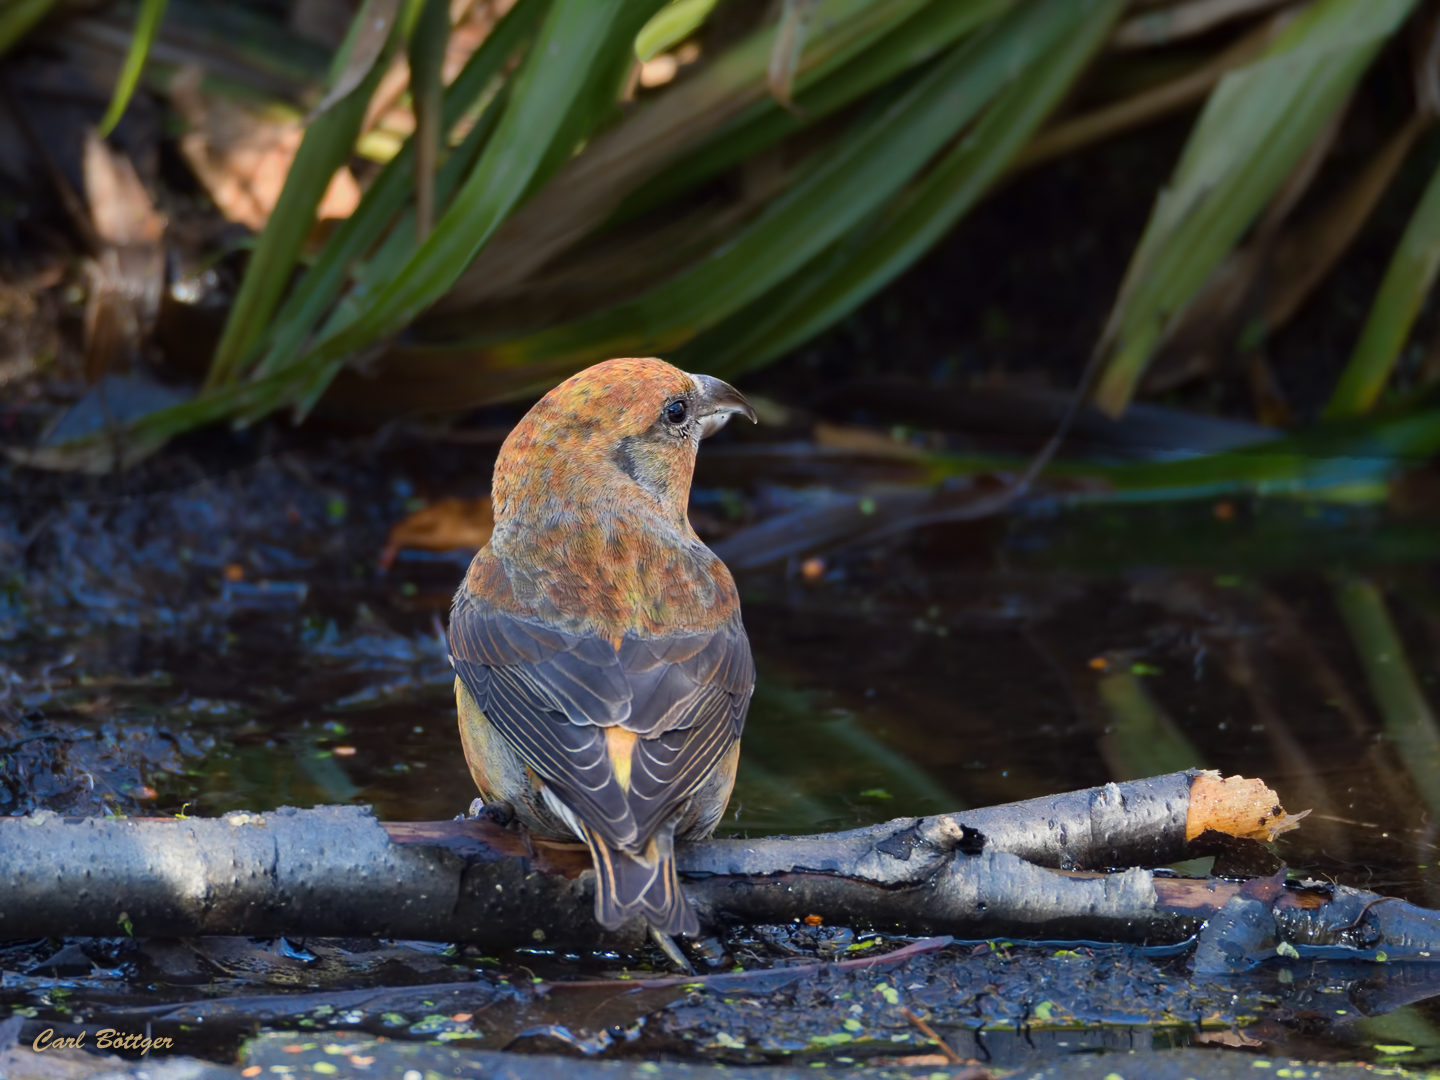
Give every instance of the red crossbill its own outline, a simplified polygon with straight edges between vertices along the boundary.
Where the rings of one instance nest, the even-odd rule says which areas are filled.
[[[728,802],[756,674],[732,576],[688,524],[687,507],[698,443],[736,413],[757,419],[744,397],[724,382],[649,358],[611,360],[587,369],[551,390],[520,422],[501,446],[492,486],[495,526],[490,542],[478,552],[453,602],[449,632],[462,741],[469,769],[486,803],[506,803],[523,825],[539,835],[581,838],[590,849],[597,877],[595,917],[611,930],[639,913],[661,934],[697,934],[699,922],[682,895],[673,861],[674,840],[709,836]]]

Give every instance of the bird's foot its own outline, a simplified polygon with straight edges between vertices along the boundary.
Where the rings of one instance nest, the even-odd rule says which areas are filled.
[[[675,967],[691,976],[695,975],[695,969],[680,947],[674,937],[651,926],[649,932],[651,937]]]

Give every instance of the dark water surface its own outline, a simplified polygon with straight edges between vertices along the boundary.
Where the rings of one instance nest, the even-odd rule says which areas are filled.
[[[1267,779],[1290,811],[1313,810],[1276,854],[1304,872],[1440,908],[1440,728],[1434,714],[1440,638],[1440,524],[1397,489],[1387,501],[1211,500],[1158,506],[1072,505],[1042,497],[988,522],[935,526],[789,557],[737,575],[760,675],[725,833],[754,835],[845,828],[904,815],[959,809],[1198,766]],[[0,595],[0,812],[199,814],[340,802],[371,804],[384,819],[441,819],[463,812],[474,795],[459,748],[440,625],[469,555],[404,553],[387,573],[376,566],[387,528],[428,498],[485,491],[486,453],[425,457],[425,450],[278,455],[231,472],[174,477],[132,494],[35,489],[14,495],[0,533],[6,568]],[[1440,1060],[1440,1012],[1425,1002],[1435,976],[1321,968],[1267,973],[1214,1014],[1297,1054],[1410,1062]],[[696,524],[719,546],[807,489],[769,490],[727,458],[723,443],[697,477]],[[1093,1011],[1045,1043],[1108,1046],[1136,1020],[1093,999]],[[0,949],[0,969],[31,974],[7,985],[10,1004],[36,1000],[34,977],[55,953],[31,944]],[[691,1039],[686,1023],[734,1033],[740,1020],[711,1017],[712,1006],[668,1009],[665,1031],[703,1058],[717,1045]],[[1170,1025],[1140,1027],[1143,1042],[1186,1043],[1189,1018],[1161,1003]],[[864,499],[878,480],[848,467],[821,486]],[[1359,987],[1385,1003],[1360,1022]],[[766,1053],[794,1051],[783,1031]],[[1018,1065],[1034,1040],[1004,1051]]]

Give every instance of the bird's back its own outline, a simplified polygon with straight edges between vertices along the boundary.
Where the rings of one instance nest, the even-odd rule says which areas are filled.
[[[557,820],[590,845],[600,879],[597,912],[602,923],[613,926],[639,911],[667,932],[694,933],[694,917],[680,897],[671,859],[673,838],[709,834],[723,809],[733,782],[736,753],[754,683],[753,662],[729,573],[706,549],[656,557],[641,545],[630,544],[631,559],[595,560],[615,573],[583,574],[536,566],[487,548],[478,555],[452,609],[450,642],[458,676],[475,707],[502,741],[488,740],[486,754],[513,753],[541,783],[540,798],[554,816],[538,814],[525,824],[549,832]]]

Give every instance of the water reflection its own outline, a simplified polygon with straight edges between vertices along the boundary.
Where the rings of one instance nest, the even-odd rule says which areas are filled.
[[[1063,509],[1037,502],[1004,521],[943,525],[831,548],[807,565],[805,548],[737,575],[761,674],[724,833],[747,835],[846,828],[896,817],[1019,799],[1198,765],[1267,779],[1290,809],[1315,812],[1278,846],[1283,859],[1306,872],[1440,908],[1434,819],[1440,806],[1440,727],[1433,712],[1440,624],[1434,569],[1440,564],[1440,522],[1412,510],[1280,501]],[[437,630],[465,557],[399,558],[386,574],[374,567],[387,529],[413,499],[413,487],[394,486],[372,506],[337,499],[338,480],[288,481],[266,468],[105,511],[78,504],[50,516],[51,550],[4,591],[0,643],[0,809],[19,813],[41,804],[70,813],[201,813],[335,802],[372,803],[382,818],[437,819],[463,812],[475,793],[457,747],[449,668]],[[1405,1062],[1440,1059],[1433,976],[1394,968],[1342,979],[1347,994],[1326,996],[1324,977],[1269,1018],[1292,1044],[1312,1020],[1335,1046],[1409,1047]],[[764,506],[842,506],[850,517],[883,514],[887,504],[760,495],[738,486],[722,461],[697,492],[696,519],[718,541],[757,520]],[[211,532],[224,538],[212,551],[199,546]]]
[[[1440,803],[1440,730],[1432,709],[1437,621],[1432,560],[1440,559],[1440,535],[1430,520],[1358,510],[1258,503],[1218,512],[1211,506],[1100,508],[930,529],[828,552],[822,574],[793,560],[740,574],[745,613],[761,672],[726,832],[751,834],[843,828],[898,816],[993,803],[1198,765],[1267,778],[1292,809],[1314,808],[1306,826],[1283,842],[1290,863],[1357,885],[1440,905],[1433,820]],[[0,650],[9,678],[5,791],[12,812],[64,790],[118,810],[200,811],[370,801],[385,818],[437,818],[463,811],[473,794],[455,743],[450,672],[436,628],[464,560],[401,560],[387,578],[368,571],[347,585],[322,580],[302,601],[242,606],[224,589],[207,613],[183,584],[198,617],[178,634],[102,618],[69,625],[62,645],[24,622]]]

